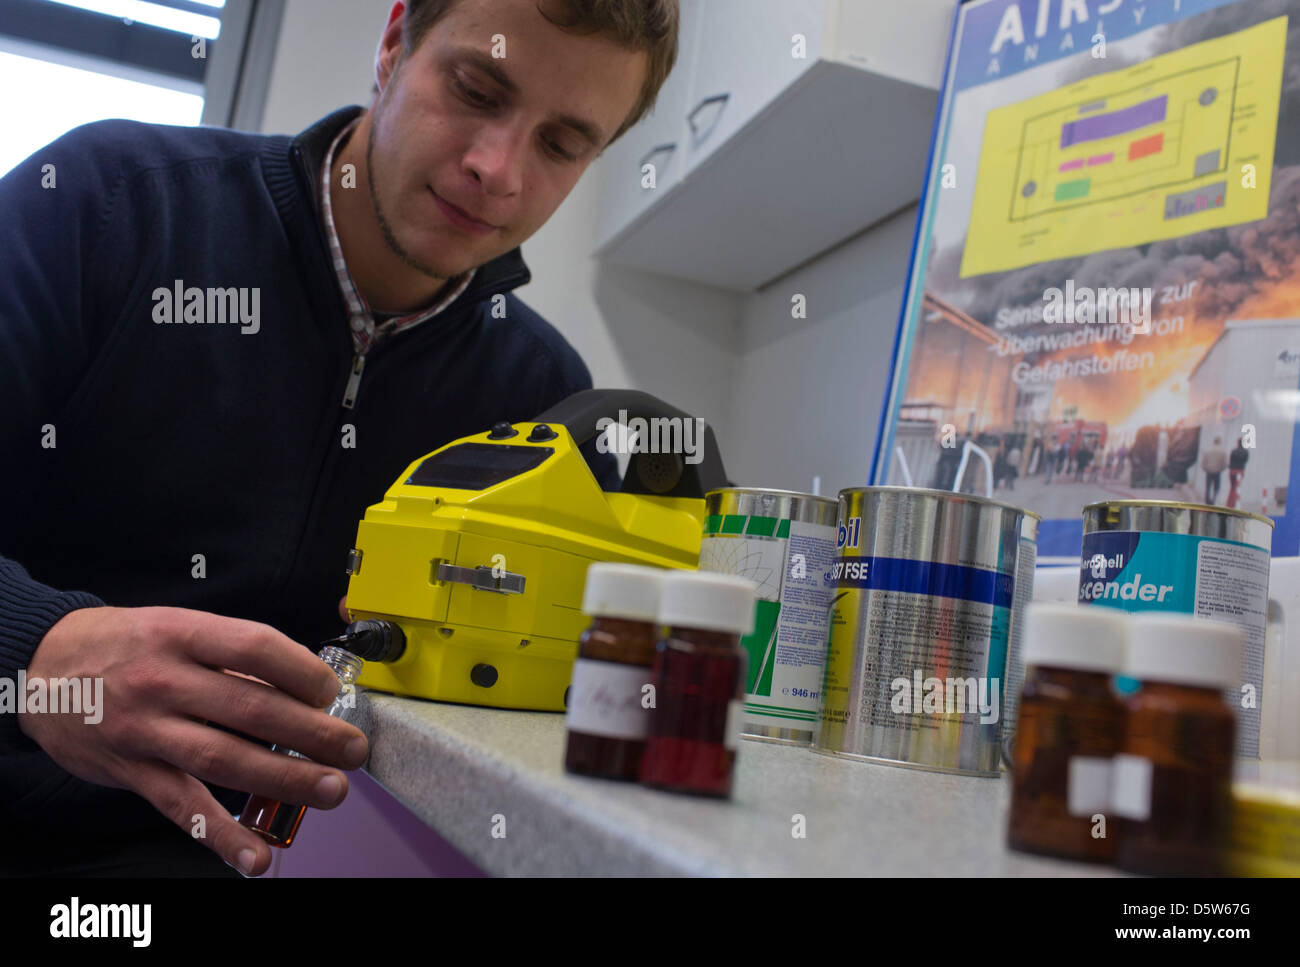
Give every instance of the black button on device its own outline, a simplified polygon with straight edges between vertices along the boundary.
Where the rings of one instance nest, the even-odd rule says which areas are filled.
[[[495,684],[498,678],[498,673],[494,666],[483,663],[479,663],[472,667],[470,674],[470,678],[473,684],[485,688],[490,688]]]
[[[488,436],[489,439],[507,439],[519,434],[508,421],[500,421],[493,425]]]
[[[558,435],[552,428],[545,424],[537,424],[526,439],[530,442],[543,442],[555,439]]]

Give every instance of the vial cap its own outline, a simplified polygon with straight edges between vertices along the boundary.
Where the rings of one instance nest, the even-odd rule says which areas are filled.
[[[1230,624],[1182,615],[1159,613],[1143,613],[1133,618],[1124,674],[1140,680],[1219,688],[1234,686],[1240,681],[1245,639],[1242,630]]]
[[[658,617],[659,622],[669,626],[728,632],[746,635],[754,630],[757,585],[747,578],[710,572],[672,571],[665,575]]]
[[[1082,606],[1072,604],[1033,602],[1026,609],[1024,659],[1026,665],[1039,665],[1115,674],[1123,667],[1128,630],[1127,618],[1124,612],[1098,605]]]
[[[595,563],[588,567],[582,611],[588,615],[596,615],[655,622],[658,614],[664,571],[656,568],[620,563]]]

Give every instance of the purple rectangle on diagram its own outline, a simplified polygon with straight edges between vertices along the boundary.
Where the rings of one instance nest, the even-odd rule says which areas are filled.
[[[1088,166],[1092,166],[1112,162],[1114,159],[1114,152],[1110,152],[1103,154],[1089,157],[1087,162]]]
[[[1063,172],[1077,169],[1084,166],[1084,159],[1076,159],[1060,164],[1059,170]]]
[[[1195,214],[1199,212],[1225,207],[1227,182],[1223,181],[1213,184],[1207,185],[1168,195],[1166,199],[1164,218],[1169,220]]]
[[[1126,133],[1166,119],[1168,95],[1162,95],[1126,108],[1065,123],[1062,127],[1060,147],[1064,149],[1074,145]]]

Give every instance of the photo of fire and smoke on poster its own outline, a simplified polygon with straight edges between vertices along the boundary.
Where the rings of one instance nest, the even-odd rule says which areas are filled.
[[[1086,0],[992,0],[971,6],[955,46],[905,318],[889,424],[879,461],[888,483],[962,490],[1010,501],[1058,521],[1077,520],[1084,503],[1109,498],[1168,499],[1233,507],[1281,518],[1287,511],[1300,372],[1300,0]]]

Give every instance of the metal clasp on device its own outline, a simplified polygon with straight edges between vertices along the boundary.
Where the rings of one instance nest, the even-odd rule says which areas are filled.
[[[362,551],[354,548],[349,551],[347,561],[346,574],[353,575],[359,573],[363,555]]]
[[[437,567],[437,580],[469,585],[472,589],[508,594],[523,594],[526,578],[520,574],[504,571],[499,578],[494,576],[492,567],[481,565],[475,568],[470,568],[441,563]]]

